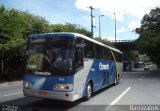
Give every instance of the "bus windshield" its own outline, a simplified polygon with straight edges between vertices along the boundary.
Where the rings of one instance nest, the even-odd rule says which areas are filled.
[[[53,75],[62,74],[68,74],[72,72],[73,70],[73,37],[48,37],[44,38],[32,38],[29,40],[28,49],[26,53],[27,57],[27,60],[26,73],[35,73],[35,71],[45,72],[49,72]]]

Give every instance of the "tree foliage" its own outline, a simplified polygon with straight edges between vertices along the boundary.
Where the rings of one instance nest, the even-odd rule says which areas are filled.
[[[115,47],[114,44],[106,39],[106,40],[99,37],[98,37],[94,38],[94,39],[102,43],[112,47]]]
[[[154,8],[156,9],[152,9],[149,14],[144,15],[144,16],[141,22],[141,27],[136,29],[136,33],[140,34],[139,35],[139,39],[138,37],[137,43],[139,47],[139,51],[142,53],[146,53],[150,58],[152,61],[156,63],[160,66],[160,55],[159,57],[160,53],[160,8]]]
[[[138,52],[136,51],[123,51],[123,60],[126,61],[136,61],[138,57]]]
[[[91,32],[90,32],[86,29],[83,27],[79,25],[69,23],[63,24],[50,24],[45,18],[31,14],[27,11],[23,12],[15,9],[6,9],[2,4],[0,7],[0,57],[13,58],[16,56],[17,57],[23,57],[25,49],[26,41],[26,39],[29,35],[34,34],[44,33],[59,32],[75,32],[83,34],[87,36],[91,36]]]
[[[54,32],[71,32],[83,34],[89,37],[91,37],[91,32],[89,31],[85,28],[81,26],[76,24],[67,23],[65,24],[52,24],[51,27],[51,31]]]

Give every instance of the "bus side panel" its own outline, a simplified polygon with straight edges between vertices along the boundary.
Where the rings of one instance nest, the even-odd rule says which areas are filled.
[[[91,68],[94,60],[92,59],[85,59],[84,62],[84,68],[77,72],[74,77],[74,94],[75,92],[74,99],[76,100],[85,96],[86,95],[82,93],[84,92],[86,86],[86,82],[88,79],[88,75],[94,75],[94,71],[91,71]],[[89,79],[94,81],[93,78],[91,78]]]
[[[113,83],[114,82],[115,74],[116,76],[116,71],[115,62],[114,61],[106,60],[108,61],[104,60],[95,60],[93,66],[95,69],[95,76],[94,78],[96,79],[94,85],[95,83],[94,87],[94,91],[97,91]]]
[[[85,96],[86,94],[86,89],[87,85],[90,80],[93,82],[93,92],[97,91],[113,83],[115,78],[116,73],[116,69],[115,62],[113,61],[95,60],[97,59],[93,60],[89,59],[85,61],[84,62],[84,68],[76,73],[75,75],[74,82],[75,83],[74,86],[75,99],[77,99]]]

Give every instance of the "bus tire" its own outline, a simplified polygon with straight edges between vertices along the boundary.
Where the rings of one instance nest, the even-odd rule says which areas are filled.
[[[93,91],[92,83],[90,82],[89,82],[86,88],[86,93],[85,100],[88,100],[92,97]]]

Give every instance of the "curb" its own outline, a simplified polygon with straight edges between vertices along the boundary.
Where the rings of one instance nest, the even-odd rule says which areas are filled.
[[[19,85],[23,85],[23,81],[21,80],[22,81],[18,81],[8,82],[0,83],[0,87],[12,86]]]

